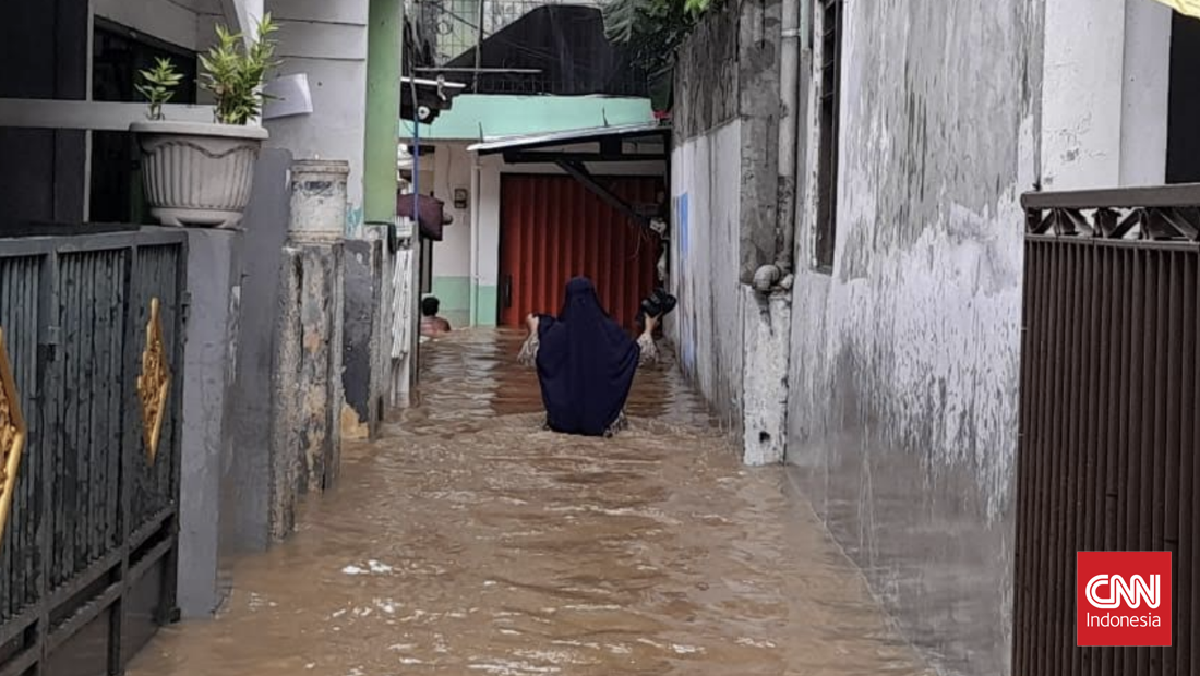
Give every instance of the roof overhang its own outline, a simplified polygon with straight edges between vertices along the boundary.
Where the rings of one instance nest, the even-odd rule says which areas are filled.
[[[671,128],[655,120],[633,124],[605,126],[573,130],[485,139],[468,147],[468,151],[475,152],[482,156],[498,154],[512,155],[519,152],[587,143],[599,143],[604,154],[606,149],[618,149],[629,141],[659,139],[665,143],[669,138]],[[635,156],[626,156],[623,160],[640,159]],[[643,159],[661,159],[661,156],[649,156]]]
[[[634,205],[613,191],[611,185],[592,174],[587,165],[598,162],[664,161],[668,156],[671,128],[657,121],[649,122],[548,133],[506,137],[487,140],[468,146],[468,150],[483,155],[502,154],[506,163],[513,164],[545,163],[555,165],[609,205],[648,231],[657,232],[651,222],[661,211],[663,205]],[[625,153],[625,144],[640,140],[658,140],[662,146],[652,153]],[[556,152],[548,149],[598,144],[600,152]]]
[[[400,106],[399,115],[401,119],[429,123],[435,120],[442,111],[451,109],[454,97],[465,92],[468,87],[464,84],[446,81],[440,76],[436,79],[415,78],[411,76],[400,76]]]

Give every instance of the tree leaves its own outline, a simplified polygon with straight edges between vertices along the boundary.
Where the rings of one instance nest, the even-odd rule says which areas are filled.
[[[718,7],[721,0],[609,0],[603,9],[606,37],[615,43],[627,46],[631,51],[636,61],[650,73],[661,73],[673,67],[675,50],[681,45],[703,14]]]

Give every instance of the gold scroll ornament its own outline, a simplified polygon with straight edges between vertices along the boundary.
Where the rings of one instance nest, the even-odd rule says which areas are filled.
[[[19,467],[26,440],[27,428],[21,409],[20,398],[13,379],[11,366],[4,341],[3,329],[0,329],[0,535],[2,535],[6,526],[17,481]]]
[[[171,374],[167,362],[166,350],[164,345],[158,298],[152,298],[150,304],[150,314],[146,329],[146,342],[142,357],[142,370],[136,381],[136,388],[141,403],[143,423],[143,436],[148,463],[153,465],[156,458],[159,440],[166,409],[166,403],[169,391]]]

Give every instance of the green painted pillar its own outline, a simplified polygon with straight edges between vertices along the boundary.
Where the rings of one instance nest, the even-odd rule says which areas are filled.
[[[364,162],[364,220],[366,225],[385,225],[394,223],[397,182],[396,162],[399,122],[401,64],[403,43],[404,0],[369,0],[368,48]]]

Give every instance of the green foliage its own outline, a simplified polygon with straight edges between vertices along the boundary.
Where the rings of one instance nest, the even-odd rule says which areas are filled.
[[[675,53],[703,15],[719,5],[720,0],[609,0],[604,9],[605,32],[608,38],[615,43],[626,45],[632,51],[635,61],[646,69],[652,77],[663,73],[673,66]]]
[[[150,105],[147,117],[151,120],[163,120],[162,106],[170,101],[174,94],[174,89],[181,83],[182,75],[176,69],[171,60],[166,58],[158,58],[153,69],[140,71],[139,75],[144,82],[135,86],[136,90],[146,98]]]
[[[260,91],[268,70],[277,65],[274,56],[276,41],[269,37],[279,29],[268,12],[257,25],[257,38],[249,47],[245,45],[241,34],[232,34],[225,27],[218,25],[216,29],[218,41],[206,54],[199,57],[204,73],[200,85],[212,92],[216,100],[216,118],[219,123],[244,125],[259,117],[266,97]]]

